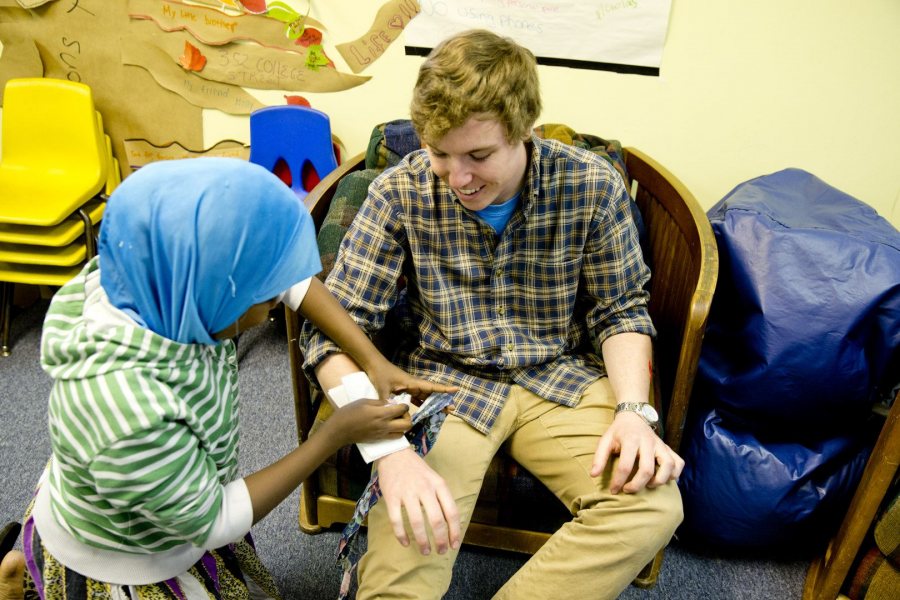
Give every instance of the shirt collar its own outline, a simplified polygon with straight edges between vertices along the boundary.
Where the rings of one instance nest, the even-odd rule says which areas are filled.
[[[530,140],[526,140],[526,149],[530,157],[528,171],[523,188],[521,192],[521,203],[524,214],[528,214],[535,201],[538,199],[541,187],[541,178],[543,150],[542,140],[532,132]]]

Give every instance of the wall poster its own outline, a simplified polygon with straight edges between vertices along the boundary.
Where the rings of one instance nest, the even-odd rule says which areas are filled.
[[[406,54],[424,55],[438,42],[451,34],[468,29],[481,28],[512,38],[533,51],[541,64],[658,76],[668,23],[671,0],[582,0],[577,2],[565,0],[420,0],[421,12],[405,29]]]

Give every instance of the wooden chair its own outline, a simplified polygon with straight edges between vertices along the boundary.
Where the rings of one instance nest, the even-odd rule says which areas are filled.
[[[658,163],[634,147],[624,149],[632,193],[641,212],[649,238],[648,263],[652,265],[650,312],[659,333],[654,347],[657,365],[652,395],[665,423],[664,439],[674,450],[679,447],[706,323],[718,273],[716,240],[704,211],[681,182]],[[494,460],[485,482],[464,541],[474,545],[533,554],[571,515],[545,487],[511,459],[499,454]],[[344,449],[302,485],[299,514],[300,530],[314,534],[332,525],[345,523],[351,518],[356,500],[370,474],[354,447]],[[320,402],[313,394],[301,367],[303,358],[297,341],[302,318],[296,313],[287,309],[286,319],[299,442],[305,441],[313,427]],[[305,199],[317,227],[321,226],[340,181],[350,173],[365,168],[364,154],[357,155],[328,175]],[[646,589],[656,583],[663,553],[662,549],[633,583]]]
[[[813,560],[806,576],[802,596],[802,600],[833,600],[838,597],[883,501],[897,475],[900,462],[900,393],[898,393],[887,416],[867,463],[859,484],[838,531],[829,543],[824,553]]]

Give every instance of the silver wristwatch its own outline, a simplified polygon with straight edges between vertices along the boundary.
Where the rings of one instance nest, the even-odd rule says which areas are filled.
[[[659,417],[657,411],[648,402],[623,402],[616,405],[615,414],[625,411],[629,411],[634,412],[641,416],[650,427],[657,431],[659,426]]]

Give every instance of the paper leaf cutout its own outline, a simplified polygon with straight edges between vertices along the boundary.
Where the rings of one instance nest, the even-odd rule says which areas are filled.
[[[302,16],[295,10],[282,2],[274,1],[269,4],[266,16],[280,21],[286,23],[290,23],[300,18]]]
[[[184,46],[184,53],[179,59],[179,63],[185,70],[192,71],[201,71],[205,66],[207,61],[206,57],[202,55],[201,51],[186,40]]]
[[[287,25],[285,32],[286,37],[291,40],[296,40],[302,36],[305,30],[305,18],[301,18]]]
[[[321,45],[314,45],[309,47],[307,51],[306,64],[307,67],[314,71],[322,67],[334,66],[332,62],[325,54],[324,50]]]
[[[268,5],[268,9],[265,16],[278,20],[286,24],[285,34],[290,40],[295,40],[301,37],[305,29],[304,25],[312,5],[308,5],[306,16],[302,15],[291,7],[279,1],[273,1]]]
[[[267,11],[266,0],[239,0],[240,2],[247,11],[254,14],[262,14]]]
[[[303,106],[311,108],[311,104],[307,99],[302,96],[296,95],[284,95],[287,105],[296,105]]]
[[[317,45],[321,46],[323,37],[320,31],[311,27],[307,27],[303,32],[301,36],[296,40],[296,44],[307,48],[311,46]]]

